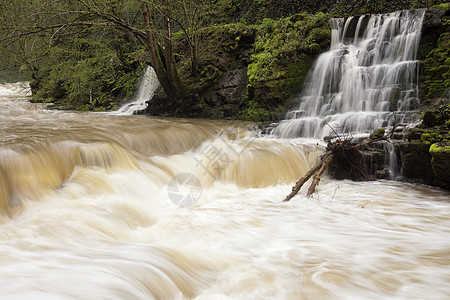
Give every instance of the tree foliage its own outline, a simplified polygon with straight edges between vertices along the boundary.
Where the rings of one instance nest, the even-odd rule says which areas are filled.
[[[173,101],[184,100],[201,88],[200,84],[187,84],[181,80],[175,65],[172,28],[180,30],[185,36],[189,44],[193,75],[197,77],[197,31],[201,27],[208,8],[208,1],[196,0],[181,1],[177,0],[135,0],[127,1],[105,0],[76,0],[72,1],[36,0],[16,0],[12,1],[2,0],[1,5],[2,9],[1,42],[3,46],[14,50],[14,55],[7,60],[25,64],[35,75],[39,70],[40,62],[50,55],[58,54],[58,49],[67,45],[83,44],[80,39],[89,38],[95,32],[102,32],[106,34],[99,39],[105,42],[109,41],[115,48],[117,57],[124,67],[129,67],[129,62],[125,59],[124,48],[117,36],[132,36],[134,40],[138,41],[146,52],[145,58],[154,69],[168,97]],[[82,60],[81,65],[88,66],[99,64]],[[90,82],[92,74],[83,80]],[[88,74],[80,71],[83,76]]]

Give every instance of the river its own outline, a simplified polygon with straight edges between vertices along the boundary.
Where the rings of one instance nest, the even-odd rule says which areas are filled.
[[[2,84],[0,88],[0,299],[448,299],[450,292],[450,193],[441,189],[392,181],[357,182],[323,179],[312,198],[306,198],[304,190],[289,202],[282,202],[294,183],[316,162],[324,147],[318,139],[287,139],[257,136],[247,124],[237,122],[171,119],[43,110],[40,105],[30,104],[18,85]]]

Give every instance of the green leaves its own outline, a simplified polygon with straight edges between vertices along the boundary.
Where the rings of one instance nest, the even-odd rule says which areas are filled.
[[[52,47],[46,60],[41,62],[36,81],[39,81],[39,87],[34,96],[42,101],[55,101],[62,104],[70,104],[83,109],[111,109],[134,92],[138,81],[144,68],[138,68],[134,70],[125,68],[118,59],[114,50],[110,48],[110,39],[100,39],[95,35],[76,39],[68,43],[61,43]]]
[[[439,39],[438,46],[429,53],[424,63],[424,73],[425,79],[424,84],[427,92],[426,96],[426,100],[430,102],[433,98],[445,96],[450,90],[450,32],[446,32],[441,35]]]

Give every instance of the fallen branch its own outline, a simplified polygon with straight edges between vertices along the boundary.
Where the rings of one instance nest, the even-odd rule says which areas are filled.
[[[303,177],[298,180],[292,189],[292,191],[284,200],[284,201],[288,201],[292,198],[299,192],[301,188],[309,179],[312,176],[321,168],[322,164],[322,161],[321,163],[314,167],[309,170]]]
[[[319,164],[309,170],[303,177],[298,180],[292,189],[291,193],[284,199],[284,201],[288,201],[296,195],[300,190],[303,185],[315,174],[321,172],[319,176],[324,172],[329,161],[331,161],[332,155],[325,154]],[[315,176],[315,180],[319,177]]]
[[[351,138],[342,140],[338,137],[337,141],[333,143],[329,142],[327,146],[327,152],[323,155],[320,163],[312,168],[302,177],[298,180],[292,189],[291,193],[283,201],[288,201],[298,194],[303,185],[313,176],[315,176],[307,192],[307,197],[310,197],[315,191],[316,187],[320,181],[320,177],[331,163],[335,169],[340,171],[340,176],[344,178],[350,178],[353,180],[368,180],[369,177],[363,165],[363,158],[362,154],[358,148],[383,140],[387,140],[393,133],[396,127],[395,125],[390,133],[376,139],[357,144],[353,143]],[[341,162],[340,167],[336,168],[336,165],[332,164],[333,159],[337,160]],[[342,161],[346,162],[343,165]]]
[[[330,155],[324,160],[320,168],[314,176],[313,182],[312,183],[309,188],[307,193],[307,197],[310,197],[315,191],[315,189],[318,184],[320,180],[320,177],[324,172],[329,162],[331,162],[332,158],[332,155]]]
[[[389,134],[376,139],[367,141],[353,146],[350,148],[356,148],[361,147],[365,145],[372,144],[372,143],[384,140],[388,140]]]

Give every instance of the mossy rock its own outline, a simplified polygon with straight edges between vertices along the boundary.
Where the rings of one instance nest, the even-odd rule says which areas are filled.
[[[434,182],[434,173],[432,168],[431,161],[432,156],[429,152],[430,145],[419,141],[412,141],[414,142],[401,143],[398,147],[402,155],[402,166],[403,176],[407,179],[413,180],[417,180],[424,183],[431,184]]]
[[[450,144],[443,144],[435,143],[430,147],[429,152],[432,157],[431,163],[434,174],[435,180],[435,184],[444,188],[450,189]]]
[[[432,145],[431,144],[442,141],[443,137],[440,133],[440,131],[438,130],[431,131],[433,130],[428,130],[423,132],[420,139],[422,143],[428,144]]]
[[[326,27],[321,27],[317,28],[313,28],[310,32],[306,39],[306,41],[312,43],[316,43],[320,45],[320,47],[328,46],[330,42],[331,32],[330,28]]]
[[[450,104],[442,104],[436,109],[429,110],[424,112],[422,119],[422,122],[421,127],[429,128],[431,127],[435,127],[446,128],[450,129]]]
[[[419,140],[421,139],[421,136],[424,131],[423,129],[418,128],[414,128],[410,130],[409,129],[407,136],[408,141]]]
[[[433,127],[437,125],[437,118],[435,112],[431,111],[426,111],[423,116],[422,124],[427,127]]]
[[[443,3],[441,4],[440,4],[432,6],[432,8],[436,8],[444,10],[446,10],[450,9],[450,3]]]
[[[383,137],[385,133],[385,129],[383,128],[379,128],[381,129],[377,129],[372,132],[369,137],[372,141],[373,140]]]
[[[444,144],[436,143],[432,145],[431,146],[429,150],[430,154],[435,155],[446,155],[449,159],[450,157],[450,145],[448,144]]]
[[[311,44],[307,47],[307,52],[310,54],[317,54],[321,52],[321,46],[319,44],[315,43]]]

